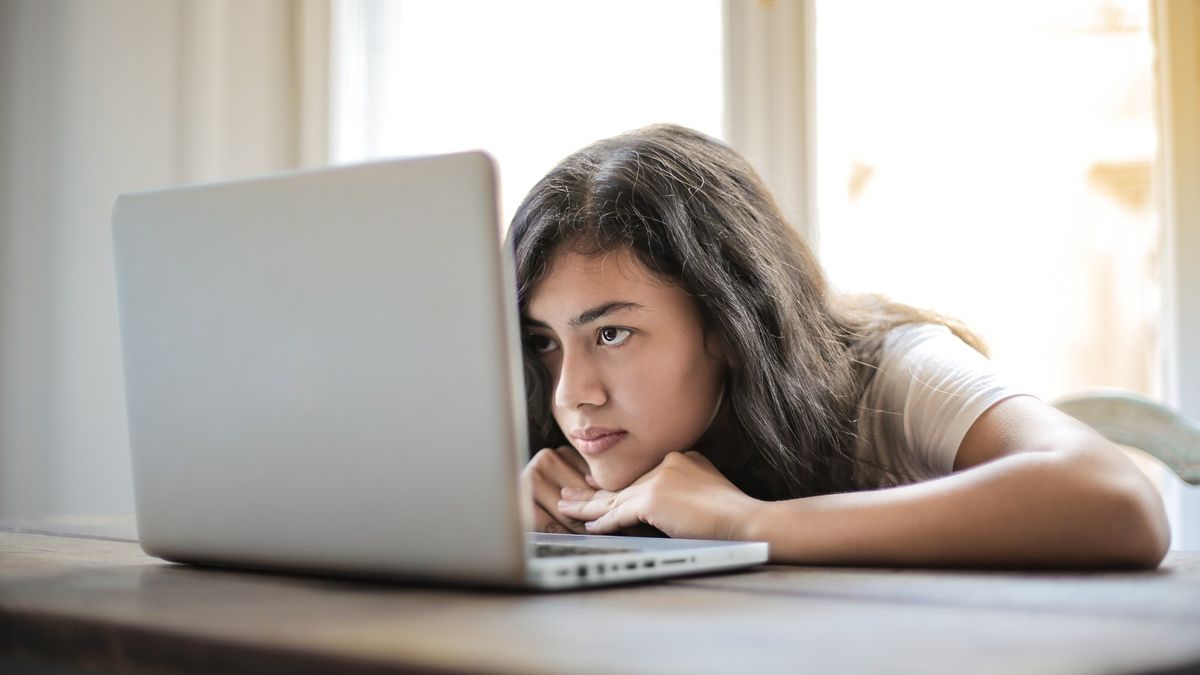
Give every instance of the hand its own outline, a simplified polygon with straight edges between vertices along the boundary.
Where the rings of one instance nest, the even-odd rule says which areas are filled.
[[[589,471],[585,460],[571,445],[564,445],[557,448],[544,448],[538,452],[521,472],[521,479],[530,481],[534,500],[534,531],[544,532],[588,534],[582,522],[561,513],[557,507],[562,487],[588,488]]]
[[[593,534],[611,534],[640,523],[645,523],[662,531],[671,537],[729,540],[742,539],[742,525],[753,516],[760,502],[746,495],[719,473],[709,460],[698,452],[668,454],[660,464],[623,490],[612,492],[590,486],[563,486],[556,510],[566,517],[585,522],[586,532]]]

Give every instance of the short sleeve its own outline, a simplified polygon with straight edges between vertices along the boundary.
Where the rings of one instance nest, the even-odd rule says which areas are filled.
[[[947,327],[937,324],[915,324],[894,329],[885,340],[877,372],[864,392],[860,413],[859,469],[856,476],[860,486],[880,486],[918,481],[950,474],[960,444],[973,423],[989,408],[1004,399],[1028,392],[1011,385],[997,372],[992,362],[954,335]]]

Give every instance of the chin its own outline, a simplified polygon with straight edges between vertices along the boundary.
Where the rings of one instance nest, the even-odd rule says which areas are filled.
[[[602,489],[612,492],[621,490],[633,483],[637,476],[627,476],[619,471],[607,471],[594,467],[592,469],[592,478]]]

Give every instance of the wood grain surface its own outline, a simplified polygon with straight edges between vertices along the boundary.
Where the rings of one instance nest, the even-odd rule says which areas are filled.
[[[229,672],[695,673],[699,672],[1100,673],[1149,672],[1173,667],[1200,666],[1200,552],[1172,552],[1157,571],[1125,573],[1001,572],[766,566],[746,572],[623,587],[554,594],[518,593],[276,574],[170,564],[143,554],[137,544],[112,535],[131,532],[128,518],[69,521],[0,523],[0,652],[21,662],[120,672]]]

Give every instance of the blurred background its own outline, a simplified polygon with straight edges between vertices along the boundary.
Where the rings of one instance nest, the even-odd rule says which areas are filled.
[[[834,285],[846,291],[872,291],[960,318],[985,338],[994,360],[1012,381],[1047,400],[1098,386],[1133,389],[1200,418],[1200,6],[1198,0],[1077,0],[968,3],[945,0],[519,0],[0,0],[0,516],[133,510],[108,211],[119,192],[398,156],[484,148],[500,163],[504,221],[535,181],[565,155],[596,139],[657,121],[684,124],[730,142],[759,169],[793,222],[817,251]],[[1196,490],[1163,473],[1155,475],[1173,514],[1200,508]]]

